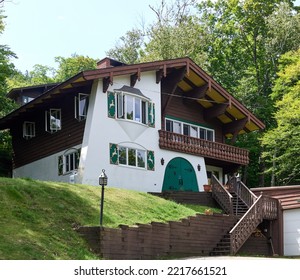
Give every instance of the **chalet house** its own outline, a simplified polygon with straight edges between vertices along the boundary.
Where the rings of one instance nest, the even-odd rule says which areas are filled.
[[[98,185],[98,178],[103,168],[110,179],[108,185],[148,192],[159,192],[169,190],[178,190],[200,192],[213,174],[223,184],[227,178],[227,174],[234,172],[242,165],[247,165],[249,161],[248,151],[232,145],[238,134],[247,133],[264,128],[264,124],[189,58],[184,58],[128,65],[106,58],[98,62],[97,69],[82,72],[61,83],[13,89],[8,95],[22,106],[0,119],[0,130],[9,129],[12,136],[13,154],[13,177],[29,177],[35,179],[67,182],[72,181],[82,184]]]

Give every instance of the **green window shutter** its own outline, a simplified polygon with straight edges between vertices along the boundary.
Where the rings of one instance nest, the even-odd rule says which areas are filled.
[[[148,108],[148,125],[151,127],[155,127],[155,104],[153,103],[149,103]]]
[[[58,173],[59,177],[61,175],[63,175],[63,156],[62,155],[58,157]]]
[[[155,170],[155,164],[154,151],[147,151],[147,169],[153,171]]]
[[[114,92],[107,92],[107,99],[108,113],[108,117],[113,118],[115,118],[116,107],[115,96]]]
[[[110,163],[116,165],[118,165],[118,146],[119,145],[115,144],[110,143],[109,146],[110,144],[109,149],[110,147]]]

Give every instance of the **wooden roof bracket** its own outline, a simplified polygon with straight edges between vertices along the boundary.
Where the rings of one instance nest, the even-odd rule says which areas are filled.
[[[229,133],[232,133],[234,135],[235,133],[239,133],[244,127],[246,124],[248,120],[248,119],[246,116],[245,118],[238,120],[236,120],[224,125],[223,130],[223,134],[225,135]]]
[[[165,63],[163,66],[163,69],[158,69],[160,70],[156,71],[156,82],[157,84],[160,83],[163,77],[165,78],[167,75],[167,67]]]
[[[140,81],[141,77],[141,70],[142,69],[138,68],[137,72],[131,75],[130,78],[130,86],[133,87],[134,87],[137,81]]]
[[[228,105],[227,103],[219,103],[221,104],[216,104],[213,106],[209,108],[203,110],[205,111],[204,116],[205,120],[210,120],[219,116],[225,113],[226,109],[227,109]]]
[[[107,89],[108,89],[109,85],[113,85],[113,72],[110,72],[110,76],[108,77],[104,77],[103,80],[103,93],[106,93]]]
[[[191,98],[200,99],[204,98],[205,95],[207,90],[208,90],[208,84],[205,84],[199,87],[197,87],[187,92],[186,92],[185,96],[188,98]]]

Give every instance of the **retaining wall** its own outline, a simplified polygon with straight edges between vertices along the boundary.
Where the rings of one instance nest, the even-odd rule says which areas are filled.
[[[172,221],[165,223],[152,222],[151,224],[141,224],[134,226],[128,226],[122,225],[117,228],[108,228],[104,227],[100,229],[99,227],[81,227],[77,231],[86,238],[91,248],[103,258],[108,259],[154,259],[173,256],[176,257],[201,256],[207,256],[221,238],[225,234],[232,228],[237,220],[234,216],[220,215],[196,215],[180,221]],[[97,235],[97,230],[101,233]]]

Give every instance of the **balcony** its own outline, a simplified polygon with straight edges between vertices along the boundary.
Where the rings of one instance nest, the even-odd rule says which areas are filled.
[[[159,132],[159,144],[160,148],[173,151],[195,155],[200,156],[205,158],[209,158],[227,162],[243,165],[247,165],[249,162],[249,154],[248,150],[243,149],[222,143],[214,142],[209,141],[184,135],[161,130]]]

